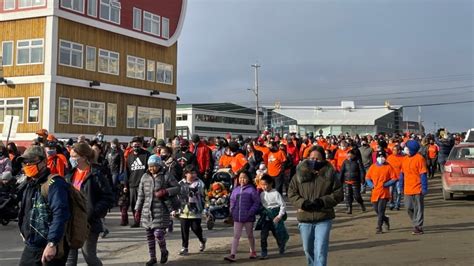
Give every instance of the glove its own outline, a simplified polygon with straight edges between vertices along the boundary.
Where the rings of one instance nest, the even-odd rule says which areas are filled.
[[[157,191],[155,191],[155,196],[160,199],[165,197],[168,196],[168,191],[165,189],[161,189]]]
[[[305,200],[302,205],[301,208],[302,210],[307,211],[313,211],[312,206],[312,201],[308,200]]]
[[[141,220],[141,211],[137,210],[136,210],[134,214],[134,219],[137,223],[138,222]]]
[[[316,211],[317,211],[321,210],[324,206],[324,204],[323,199],[322,201],[319,197],[318,199],[314,200],[312,203],[313,206]]]
[[[324,207],[324,202],[320,199],[319,198],[313,201],[307,200],[306,199],[303,203],[301,208],[306,211],[308,211],[312,212],[317,211]]]

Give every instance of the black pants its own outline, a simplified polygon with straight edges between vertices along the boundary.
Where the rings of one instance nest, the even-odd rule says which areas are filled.
[[[434,175],[437,169],[437,165],[438,163],[436,158],[432,159],[428,159],[427,161],[428,171],[429,175],[427,176],[431,178],[435,176]]]
[[[130,206],[133,214],[135,214],[135,206],[137,201],[138,193],[138,187],[131,187],[129,190],[130,202]],[[140,221],[135,221],[136,224],[139,224]]]
[[[278,176],[272,177],[274,181],[274,187],[282,196],[283,191],[284,179],[284,173],[280,173]]]
[[[198,238],[200,242],[204,242],[203,235],[203,231],[201,225],[201,219],[180,219],[181,225],[182,246],[184,248],[188,248],[190,228]]]
[[[278,238],[276,234],[275,229],[273,222],[274,221],[268,220],[270,221],[266,221],[262,224],[261,235],[261,247],[262,253],[267,253],[267,249],[268,245],[267,241],[269,234],[269,232],[272,232],[273,237],[274,236],[277,241],[278,246],[280,247],[281,244],[279,243]]]
[[[45,248],[37,248],[33,247],[25,246],[19,263],[20,266],[29,266],[36,265],[41,266],[43,265],[41,261],[44,249]],[[54,266],[65,265],[67,260],[68,250],[65,250],[65,255],[60,259],[56,259],[56,258],[46,263],[45,265],[50,266]]]
[[[388,217],[386,216],[385,215],[386,207],[387,203],[387,199],[379,199],[377,202],[373,203],[373,207],[375,212],[376,213],[378,218],[377,223],[377,228],[381,228],[383,223],[388,221]]]
[[[354,199],[361,205],[365,204],[363,202],[363,201],[361,194],[360,195],[361,187],[360,183],[348,184],[345,183],[343,186],[344,188],[344,193],[346,204],[346,205],[348,208],[352,207],[352,204]]]

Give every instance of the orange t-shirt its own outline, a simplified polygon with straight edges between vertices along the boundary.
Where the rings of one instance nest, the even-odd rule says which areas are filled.
[[[65,173],[65,169],[66,169],[68,164],[67,161],[66,157],[62,154],[58,154],[54,156],[49,156],[47,159],[47,166],[50,171],[51,174],[57,174],[63,177],[64,177]]]
[[[336,170],[340,172],[343,163],[347,158],[348,152],[352,149],[349,147],[344,150],[340,149],[339,149],[336,151],[334,159],[336,162]]]
[[[320,146],[325,150],[328,148],[329,144],[325,139],[321,139],[317,141],[318,145]]]
[[[231,166],[232,157],[226,154],[224,154],[220,157],[219,162],[219,168],[225,168],[229,166],[230,164]]]
[[[312,145],[308,145],[305,149],[303,153],[303,159],[305,159],[309,157],[311,148],[314,146]]]
[[[81,192],[81,188],[82,184],[89,173],[90,171],[90,167],[84,170],[77,169],[73,175],[72,179],[72,183],[75,189],[76,189]]]
[[[401,155],[400,156],[392,154],[388,156],[387,161],[393,168],[395,172],[397,178],[399,178],[403,161],[405,157]]]
[[[263,154],[263,160],[265,165],[268,165],[268,158],[270,151],[271,150],[267,147],[263,146],[254,146],[255,150],[261,151]]]
[[[329,146],[328,148],[331,152],[335,152],[333,151],[335,150],[339,147],[337,145],[333,144]]]
[[[390,191],[389,187],[383,187],[384,183],[393,179],[397,179],[394,169],[388,164],[380,165],[372,164],[368,171],[366,175],[366,180],[372,180],[373,186],[371,198],[371,202],[376,202],[380,199],[390,199]]]
[[[247,164],[247,160],[243,154],[239,153],[232,157],[230,157],[231,161],[230,163],[233,173],[237,173],[240,170]]]
[[[435,144],[431,145],[431,143],[428,147],[428,158],[431,159],[435,159],[437,156],[439,151],[439,147]]]
[[[279,150],[276,152],[270,152],[268,162],[268,174],[273,177],[275,177],[279,175],[282,170],[283,163],[286,161],[286,156],[283,151]]]
[[[376,151],[377,149],[378,142],[377,141],[372,141],[370,144],[370,148],[371,146],[372,150]]]
[[[426,166],[426,162],[422,155],[418,154],[411,157],[409,156],[405,157],[402,163],[402,167],[401,171],[403,172],[404,176],[404,194],[409,195],[417,195],[421,193],[422,189],[421,183],[421,179],[420,175],[427,172]]]
[[[387,147],[388,149],[389,150],[391,151],[389,152],[393,152],[393,147],[394,147],[398,144],[394,143],[389,143]]]

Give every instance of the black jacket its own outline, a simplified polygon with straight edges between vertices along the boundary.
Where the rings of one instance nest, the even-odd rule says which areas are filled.
[[[150,155],[150,153],[144,149],[140,149],[138,153],[136,154],[133,152],[129,155],[127,160],[126,167],[125,183],[127,187],[132,188],[138,188],[140,183],[141,178],[146,172],[148,168],[147,162]]]
[[[105,173],[100,170],[100,166],[93,164],[91,167],[90,173],[86,176],[81,186],[81,191],[85,196],[87,200],[87,205],[88,221],[91,227],[91,232],[96,233],[100,233],[103,229],[102,224],[100,219],[106,216],[109,209],[113,207],[114,197]],[[73,183],[73,177],[77,169],[74,169],[67,179]]]
[[[248,171],[251,176],[249,176],[253,179],[254,179],[256,175],[256,171],[257,171],[260,165],[263,160],[263,154],[261,151],[255,150],[253,152],[254,156],[248,158],[248,164],[249,166]]]
[[[124,155],[122,150],[118,148],[116,149],[109,149],[106,155],[106,160],[107,158],[109,168],[112,174],[119,174],[123,172],[124,170],[123,163],[124,165]]]
[[[352,160],[346,159],[343,163],[341,168],[340,177],[341,183],[343,183],[346,181],[358,182],[359,183],[363,181],[365,177],[365,169],[362,164],[360,160]]]

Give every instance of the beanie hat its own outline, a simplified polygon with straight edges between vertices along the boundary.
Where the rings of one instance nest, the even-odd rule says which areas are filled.
[[[376,153],[376,158],[381,157],[382,157],[386,158],[387,156],[386,157],[386,152],[383,150],[379,151]]]
[[[150,156],[147,163],[148,163],[148,166],[155,165],[160,165],[162,162],[161,158],[158,155],[154,154]]]
[[[229,147],[230,151],[235,152],[237,152],[239,149],[239,144],[237,142],[233,141],[229,142]]]

